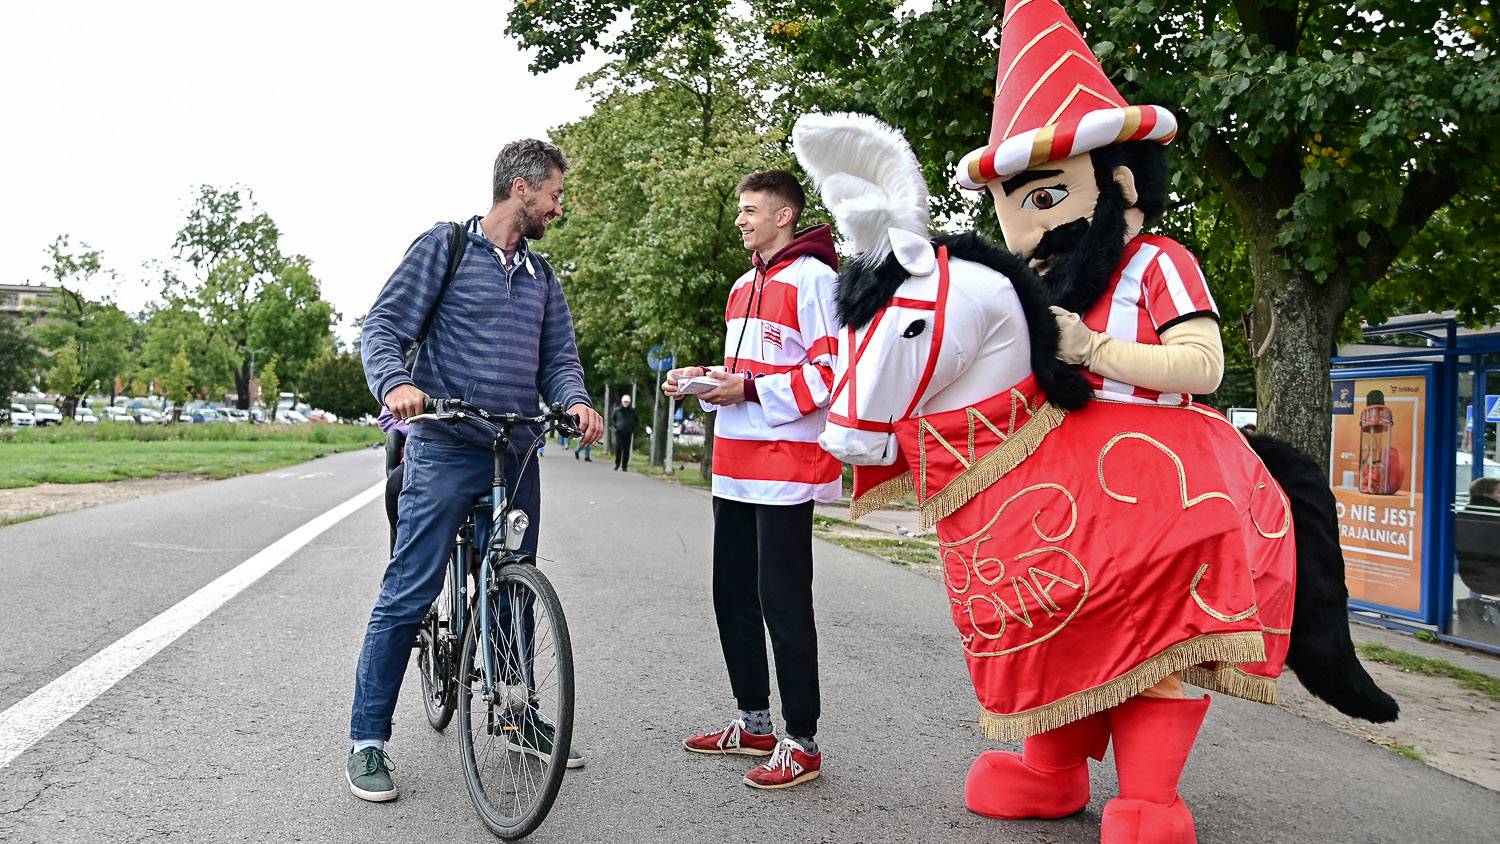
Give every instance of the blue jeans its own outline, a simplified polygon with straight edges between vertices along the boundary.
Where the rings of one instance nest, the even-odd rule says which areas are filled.
[[[358,662],[350,731],[351,740],[390,739],[391,720],[417,631],[430,605],[440,595],[457,531],[478,500],[489,496],[493,477],[493,454],[488,450],[446,439],[428,439],[414,433],[406,444],[404,478],[399,500],[396,549],[384,575],[381,591],[371,615]],[[505,459],[505,473],[512,500],[531,516],[531,523],[521,550],[535,554],[540,522],[539,466],[532,465],[518,482],[520,459],[513,451]]]

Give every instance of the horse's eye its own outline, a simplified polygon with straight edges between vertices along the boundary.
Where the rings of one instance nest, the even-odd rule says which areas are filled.
[[[924,319],[917,319],[908,325],[902,334],[902,338],[912,338],[918,336],[925,330],[926,322]]]

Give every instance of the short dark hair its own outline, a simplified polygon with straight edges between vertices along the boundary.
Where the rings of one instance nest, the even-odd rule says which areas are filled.
[[[493,201],[498,202],[508,199],[514,179],[518,177],[523,178],[528,186],[535,188],[548,178],[554,169],[565,175],[570,165],[561,150],[555,145],[541,140],[528,138],[506,144],[498,154],[493,166]]]
[[[1500,478],[1486,476],[1474,480],[1469,489],[1469,497],[1481,497],[1500,498]]]
[[[1092,150],[1091,156],[1096,172],[1100,178],[1110,175],[1117,166],[1127,166],[1132,172],[1138,197],[1134,205],[1144,213],[1147,223],[1162,215],[1166,209],[1168,193],[1167,151],[1163,145],[1153,141],[1131,141],[1107,146]]]
[[[791,208],[794,212],[793,225],[798,221],[806,205],[806,194],[796,175],[784,170],[767,170],[752,173],[741,179],[736,190],[737,194],[753,191],[763,192],[775,197]]]

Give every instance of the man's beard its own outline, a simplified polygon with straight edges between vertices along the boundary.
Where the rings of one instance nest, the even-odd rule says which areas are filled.
[[[1125,247],[1126,222],[1125,217],[1126,203],[1119,187],[1112,179],[1099,178],[1100,193],[1092,223],[1082,218],[1048,231],[1041,239],[1030,257],[1034,260],[1051,258],[1050,263],[1042,277],[1050,303],[1080,314],[1086,312],[1106,291]]]
[[[522,236],[529,241],[541,240],[545,233],[547,224],[544,218],[534,215],[532,209],[523,205],[521,221],[522,225]]]

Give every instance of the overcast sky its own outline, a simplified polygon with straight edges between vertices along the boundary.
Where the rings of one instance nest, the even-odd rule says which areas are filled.
[[[42,281],[46,245],[62,232],[102,250],[106,264],[122,275],[114,296],[130,312],[158,298],[141,263],[167,257],[197,184],[246,185],[281,228],[284,251],[310,256],[325,293],[348,322],[365,311],[412,239],[435,222],[484,212],[489,206],[489,168],[500,145],[514,138],[537,135],[588,112],[587,96],[575,89],[581,68],[535,77],[526,72],[527,57],[502,33],[508,2],[431,4],[410,2],[195,2],[74,0],[67,3],[4,3],[0,14],[0,282]]]

